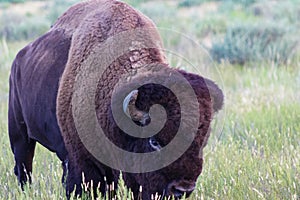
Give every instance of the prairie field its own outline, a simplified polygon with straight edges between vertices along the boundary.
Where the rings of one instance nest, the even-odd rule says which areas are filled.
[[[204,151],[205,158],[203,171],[198,180],[196,189],[189,199],[193,200],[220,199],[237,199],[300,200],[300,42],[300,0],[275,1],[261,0],[227,0],[223,1],[201,0],[155,0],[127,0],[127,2],[151,18],[157,25],[163,39],[168,60],[172,65],[213,79],[222,89],[225,95],[224,109],[214,118],[213,129],[209,142]],[[47,31],[56,18],[71,5],[80,1],[72,0],[63,1],[55,0],[34,1],[20,0],[0,0],[0,172],[0,200],[31,199],[38,200],[65,199],[65,192],[61,182],[62,170],[60,161],[55,155],[40,145],[36,148],[33,166],[33,184],[26,186],[24,192],[20,189],[13,171],[14,159],[9,142],[7,124],[9,77],[11,65],[18,51]],[[130,199],[128,192],[121,181],[117,199]]]

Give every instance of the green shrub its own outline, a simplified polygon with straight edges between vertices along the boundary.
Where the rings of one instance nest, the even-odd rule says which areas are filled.
[[[183,0],[178,3],[178,7],[190,7],[199,5],[205,2],[216,2],[218,1],[227,4],[229,3],[230,5],[237,4],[245,6],[250,6],[248,5],[252,4],[256,2],[256,0]]]
[[[170,27],[170,24],[172,24],[174,20],[177,20],[176,11],[176,7],[172,7],[167,4],[164,2],[158,2],[152,1],[154,2],[150,2],[143,4],[141,4],[138,8],[141,12],[150,18],[155,22],[158,27]]]
[[[226,20],[220,16],[215,16],[213,17],[205,18],[200,20],[193,23],[196,35],[200,38],[210,33],[214,35],[217,34],[226,32],[227,24]]]
[[[78,0],[63,0],[65,1],[59,0],[53,0],[49,6],[49,11],[47,15],[47,19],[50,20],[51,24],[53,24],[57,19],[60,16],[71,6],[80,1]]]
[[[255,15],[270,19],[270,20],[281,21],[285,22],[286,23],[296,24],[298,23],[299,25],[300,13],[300,1],[298,0],[293,0],[295,1],[289,0],[291,1],[285,1],[279,2],[275,1],[270,3],[271,2],[264,1],[253,5],[250,9]]]
[[[206,0],[183,0],[178,3],[178,7],[189,7],[196,6],[204,2]]]
[[[130,5],[134,7],[138,7],[139,5],[148,1],[150,0],[125,0],[123,1]]]
[[[246,62],[264,61],[268,61],[273,62],[278,64],[285,63],[290,60],[294,56],[297,45],[297,40],[292,37],[292,30],[285,27],[280,26],[276,24],[265,24],[261,25],[237,25],[232,27],[228,29],[222,42],[214,43],[210,51],[212,58],[220,62],[222,60],[227,60],[231,63],[236,64],[243,64]]]
[[[51,25],[55,22],[60,15],[64,12],[72,5],[80,0],[67,0],[63,1],[59,0],[55,0],[53,1],[49,1],[46,6],[41,13],[37,14],[25,13],[27,14],[23,15],[7,11],[0,13],[0,38],[3,37],[10,41],[33,39],[41,35],[49,29]],[[0,0],[0,2],[3,1],[5,0]],[[22,1],[20,0],[14,0],[17,1]],[[26,0],[22,0],[25,2]]]
[[[48,1],[46,0],[0,0],[0,3],[22,3],[32,1]]]
[[[236,4],[240,4],[244,6],[249,6],[249,5],[254,3],[258,0],[225,0],[224,2],[228,1],[229,2],[235,3]]]
[[[26,40],[35,38],[41,35],[49,29],[50,23],[46,20],[44,18],[38,17],[26,17],[16,14],[5,12],[1,15],[0,22],[0,38],[5,38],[9,41]]]
[[[0,0],[0,3],[4,2],[11,3],[23,3],[27,0]]]

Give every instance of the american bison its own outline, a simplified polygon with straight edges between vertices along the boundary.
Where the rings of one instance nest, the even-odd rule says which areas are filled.
[[[67,198],[75,190],[76,195],[82,194],[82,183],[92,183],[88,189],[106,194],[108,184],[117,185],[121,170],[125,183],[133,192],[135,199],[141,196],[144,200],[151,199],[152,194],[180,197],[185,193],[189,195],[194,190],[196,181],[202,170],[203,158],[202,151],[209,137],[210,125],[214,113],[221,109],[223,102],[223,94],[215,83],[198,75],[169,67],[162,50],[161,40],[153,22],[145,16],[126,4],[116,0],[96,0],[79,3],[73,6],[60,17],[47,33],[25,47],[18,53],[13,63],[10,76],[9,105],[9,134],[11,146],[15,159],[14,171],[22,188],[27,181],[31,182],[32,163],[36,141],[57,154],[62,163],[64,172],[62,180],[66,188]],[[124,156],[111,150],[106,138],[118,148],[125,150]],[[158,104],[163,111],[161,115],[151,111]],[[131,135],[129,131],[138,133],[146,132],[148,136]],[[155,155],[156,160],[146,159],[145,155]],[[103,136],[96,133],[99,129],[103,130]],[[178,140],[177,132],[183,132]],[[154,124],[164,123],[160,128]],[[94,114],[97,124],[93,124]],[[137,159],[133,155],[143,155]],[[175,148],[168,152],[170,146]],[[101,160],[104,155],[107,160]],[[90,107],[87,102],[92,102]]]

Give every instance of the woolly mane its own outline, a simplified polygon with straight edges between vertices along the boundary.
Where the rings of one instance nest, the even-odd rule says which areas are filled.
[[[76,77],[79,70],[84,70],[89,63],[85,61],[89,57],[101,67],[102,60],[97,60],[98,54],[89,56],[95,52],[95,48],[100,53],[106,49],[101,49],[101,45],[110,38],[123,32],[143,28],[148,29],[152,31],[150,38],[156,45],[161,43],[161,40],[152,21],[126,4],[117,1],[105,0],[97,0],[78,4],[70,8],[66,13],[62,15],[54,25],[51,30],[60,29],[64,29],[66,33],[72,35],[72,39],[68,61],[60,81],[59,89],[57,99],[57,118],[66,147],[69,154],[70,174],[78,174],[80,176],[84,170],[92,167],[85,162],[88,158],[93,159],[81,142],[76,130],[72,113],[72,103],[71,103],[74,87]],[[105,97],[105,101],[109,102],[112,89],[118,78],[129,69],[136,68],[144,64],[156,62],[165,62],[164,55],[160,52],[160,48],[159,44],[157,48],[143,49],[128,51],[126,54],[119,57],[104,70],[102,80],[107,81],[101,90]],[[80,185],[81,177],[73,177],[71,176],[69,182],[75,182]],[[102,171],[97,177],[101,177],[105,176],[105,172]],[[84,177],[89,181],[94,177]],[[106,165],[99,168],[106,169]],[[68,190],[73,190],[73,187]]]

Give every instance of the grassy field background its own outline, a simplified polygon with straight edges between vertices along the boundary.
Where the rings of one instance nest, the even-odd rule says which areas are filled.
[[[198,181],[197,188],[190,199],[285,199],[300,200],[300,61],[299,57],[300,1],[296,0],[278,1],[232,0],[222,1],[196,0],[174,1],[147,1],[129,0],[126,1],[153,19],[160,29],[167,51],[168,59],[173,66],[200,73],[213,79],[223,88],[226,97],[224,109],[216,119],[216,128],[206,149],[204,169]],[[77,1],[18,1],[0,0],[0,172],[0,199],[65,199],[65,193],[60,182],[62,173],[61,164],[54,154],[38,144],[33,166],[33,184],[22,192],[13,173],[14,159],[9,144],[7,123],[8,80],[11,64],[17,52],[29,42],[45,32],[60,14],[70,5]],[[127,199],[124,195],[121,199]],[[188,64],[185,60],[193,64]]]

